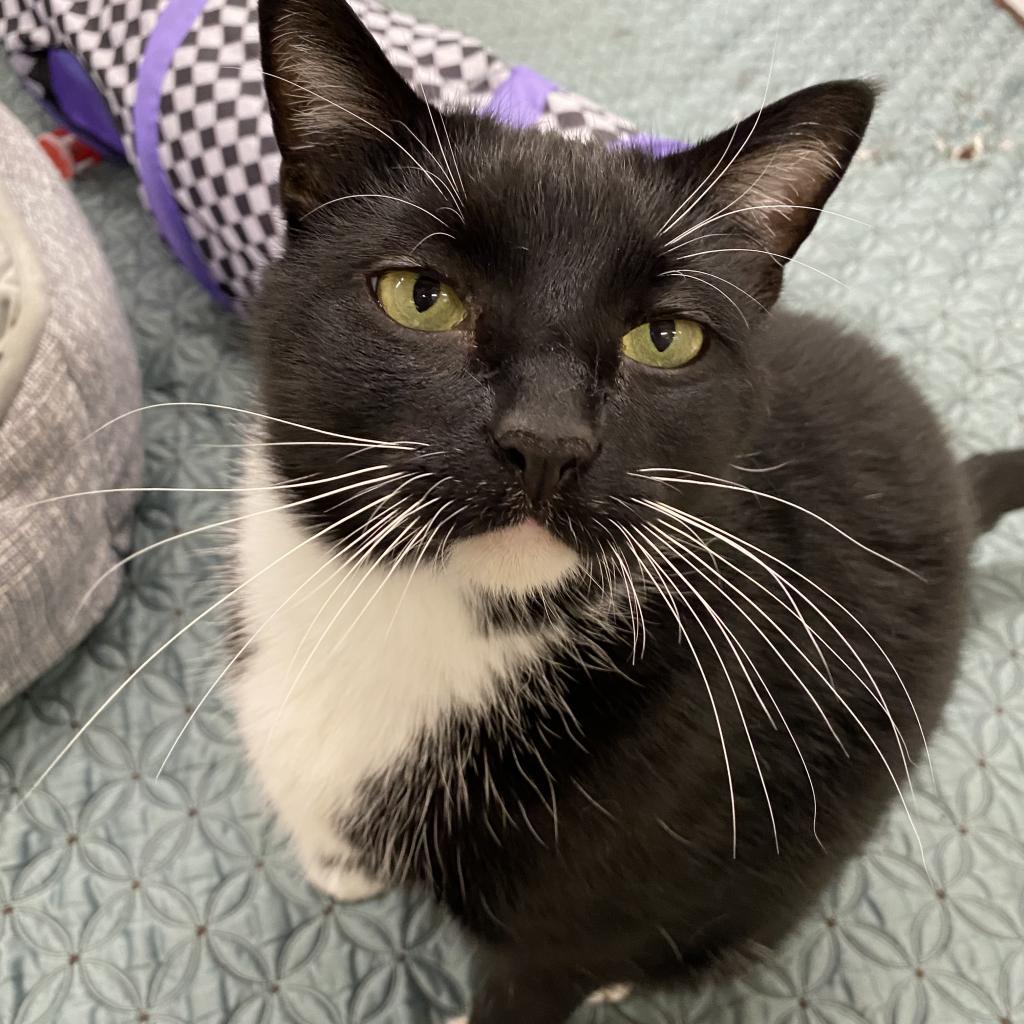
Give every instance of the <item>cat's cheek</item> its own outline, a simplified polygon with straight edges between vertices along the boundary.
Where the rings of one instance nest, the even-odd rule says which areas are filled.
[[[448,569],[462,581],[491,593],[502,594],[526,594],[555,588],[581,569],[581,559],[578,553],[557,538],[541,525],[529,521],[518,525],[496,530],[461,540],[451,546],[448,559]]]

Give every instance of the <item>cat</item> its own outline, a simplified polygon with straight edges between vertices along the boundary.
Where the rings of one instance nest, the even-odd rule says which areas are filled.
[[[1024,502],[1024,451],[954,463],[938,422],[894,359],[830,319],[775,309],[785,271],[856,152],[873,110],[874,88],[860,81],[828,81],[767,105],[729,130],[670,155],[579,142],[424,103],[400,78],[356,17],[335,0],[261,0],[263,64],[281,161],[287,250],[266,273],[250,322],[265,420],[247,455],[236,552],[238,645],[233,697],[248,756],[314,884],[339,900],[361,900],[399,883],[426,885],[480,945],[471,1024],[562,1024],[590,993],[605,986],[686,984],[709,970],[738,969],[778,942],[867,838],[918,762],[952,685],[963,630],[968,549],[979,530]]]

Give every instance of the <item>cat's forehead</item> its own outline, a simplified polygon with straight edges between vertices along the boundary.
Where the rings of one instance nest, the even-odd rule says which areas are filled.
[[[655,161],[633,151],[607,147],[595,141],[573,140],[551,131],[500,129],[472,133],[458,156],[469,173],[464,176],[467,199],[504,199],[502,206],[524,214],[534,212],[551,216],[592,216],[602,210],[644,212],[648,210],[660,176],[656,172]]]
[[[481,241],[503,246],[515,245],[530,249],[539,258],[572,252],[575,263],[590,263],[646,255],[656,242],[658,228],[665,216],[665,182],[653,158],[538,131],[507,131],[483,132],[454,153],[460,164],[466,229]]]

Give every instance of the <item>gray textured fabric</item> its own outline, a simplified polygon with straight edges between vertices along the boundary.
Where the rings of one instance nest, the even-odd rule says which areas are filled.
[[[31,135],[10,112],[0,106],[0,250],[7,254],[3,288],[9,297],[2,318],[11,335],[1,346],[0,373],[18,363],[16,388],[12,371],[0,417],[0,703],[36,678],[78,643],[105,613],[116,594],[121,577],[112,573],[78,609],[90,586],[119,558],[129,543],[132,495],[95,496],[28,509],[24,505],[56,494],[137,485],[141,456],[136,423],[127,420],[86,441],[88,433],[119,413],[139,405],[140,387],[135,353],[108,270],[75,200]]]
[[[46,281],[34,243],[13,204],[0,187],[0,423],[2,423],[37,349],[48,312]]]

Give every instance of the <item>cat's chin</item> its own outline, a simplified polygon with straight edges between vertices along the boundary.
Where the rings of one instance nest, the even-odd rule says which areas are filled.
[[[556,588],[580,570],[581,559],[577,552],[557,538],[546,528],[534,520],[527,520],[519,524],[494,530],[457,541],[448,550],[447,569],[461,581],[493,594],[524,595]]]

